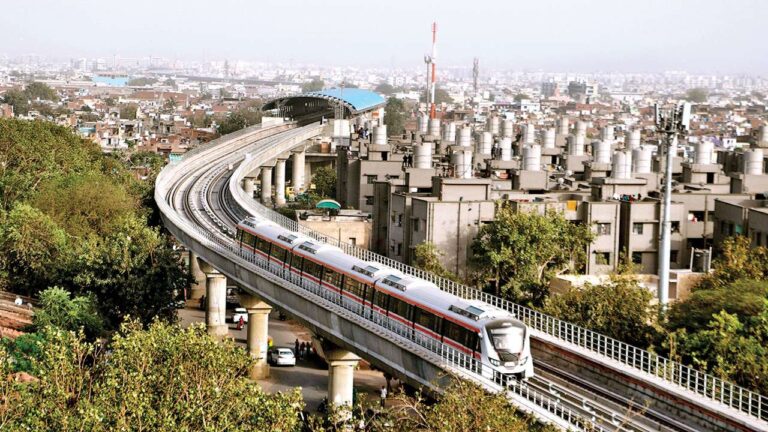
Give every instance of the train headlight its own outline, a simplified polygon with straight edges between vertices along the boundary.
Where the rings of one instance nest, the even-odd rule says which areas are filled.
[[[521,359],[519,363],[522,364],[524,364],[528,362],[529,358],[530,357],[526,356]]]
[[[494,366],[500,366],[500,361],[489,357],[489,359],[490,363]]]

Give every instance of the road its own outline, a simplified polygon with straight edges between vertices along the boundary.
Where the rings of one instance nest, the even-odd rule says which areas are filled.
[[[315,357],[310,359],[297,359],[296,367],[270,367],[270,378],[257,381],[267,393],[274,393],[280,391],[289,391],[296,387],[301,387],[307,411],[315,411],[323,399],[327,396],[328,380],[328,371],[326,363],[321,359]],[[311,342],[311,334],[304,328],[290,319],[282,321],[277,318],[277,312],[272,312],[269,318],[269,335],[273,338],[274,346],[294,349],[295,340]],[[359,369],[355,371],[354,385],[360,395],[366,394],[369,400],[377,400],[379,391],[385,380],[381,372],[369,369],[367,364],[361,361]],[[193,323],[205,322],[205,312],[195,307],[189,307],[179,310],[179,316],[182,326],[187,326]],[[229,334],[239,346],[246,347],[247,328],[236,330],[236,324],[229,322]],[[227,318],[231,318],[232,310],[227,310]]]

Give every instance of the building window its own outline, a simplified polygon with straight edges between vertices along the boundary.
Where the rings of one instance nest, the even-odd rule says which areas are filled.
[[[680,233],[680,222],[678,221],[672,221],[671,224],[671,233],[675,234]]]
[[[375,181],[377,181],[378,177],[377,175],[366,175],[367,183],[368,184],[374,184]]]
[[[670,253],[670,262],[672,263],[676,263],[678,260],[678,251],[676,250],[671,250]]]
[[[402,226],[403,218],[403,214],[398,214],[397,219],[397,226],[400,227]]]
[[[609,223],[597,223],[596,226],[597,231],[597,235],[610,235],[611,233],[611,224]]]
[[[372,196],[365,196],[365,201],[366,205],[374,205],[374,197]]]
[[[598,265],[610,265],[610,257],[611,253],[609,252],[595,252],[595,263]]]
[[[399,256],[403,255],[402,254],[402,243],[397,243],[397,251],[396,255]]]
[[[641,235],[643,234],[644,224],[642,223],[633,223],[632,231],[634,234]]]
[[[641,264],[642,262],[642,252],[633,252],[631,255],[632,263],[637,264]]]
[[[354,237],[349,237],[349,242],[347,242],[353,246],[356,246],[356,238]]]
[[[414,218],[412,223],[413,225],[413,232],[419,232],[420,226],[420,220],[415,218]]]

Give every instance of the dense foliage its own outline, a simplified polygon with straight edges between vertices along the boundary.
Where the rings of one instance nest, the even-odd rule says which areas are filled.
[[[749,237],[737,236],[724,241],[721,254],[714,262],[714,270],[703,279],[687,300],[676,304],[670,309],[667,327],[669,334],[665,347],[672,356],[721,377],[768,395],[768,297],[768,250],[764,247],[751,247]]]
[[[260,109],[261,105],[261,101],[253,101],[234,111],[224,118],[218,126],[218,134],[225,135],[247,127],[255,125],[261,122],[262,117],[262,113]]]
[[[323,80],[318,78],[316,78],[311,81],[303,84],[301,89],[303,93],[323,90],[325,84]]]
[[[387,127],[387,134],[390,136],[400,136],[405,132],[406,111],[405,106],[403,101],[394,97],[389,97],[384,109],[385,110],[384,123]]]
[[[548,283],[553,276],[579,270],[586,264],[586,247],[594,236],[587,225],[574,225],[557,212],[549,212],[543,215],[527,212],[517,212],[506,206],[502,206],[497,211],[495,220],[481,228],[472,245],[473,257],[473,266],[482,284],[490,283],[496,292],[510,299],[538,304],[548,295]]]
[[[441,258],[444,254],[431,242],[423,242],[415,247],[413,253],[413,266],[441,277],[451,280],[458,281],[458,277],[453,273],[446,269],[441,262]]]
[[[145,330],[138,322],[127,322],[106,349],[100,343],[89,343],[79,334],[48,326],[41,331],[47,343],[40,344],[40,356],[33,360],[34,379],[26,383],[6,378],[0,382],[0,429],[6,431],[44,430],[71,431],[155,430],[206,431],[230,430],[235,431],[265,430],[288,431],[298,430],[298,412],[302,407],[300,394],[296,391],[286,394],[267,395],[246,376],[253,359],[231,342],[219,343],[208,335],[202,325],[185,329],[156,321]],[[12,371],[7,351],[0,346],[0,376],[7,377]]]
[[[46,105],[34,102],[37,101],[58,101],[58,96],[55,90],[43,83],[37,82],[33,82],[26,86],[24,90],[14,88],[6,91],[2,98],[2,101],[12,106],[16,115],[27,115],[31,108],[40,109],[46,109]]]
[[[329,198],[336,199],[337,173],[332,167],[322,167],[313,171],[312,176],[312,182],[315,186],[314,194],[321,198]]]
[[[544,312],[564,320],[636,346],[649,347],[657,338],[657,330],[654,326],[657,316],[656,308],[650,306],[652,295],[648,289],[641,287],[632,275],[615,275],[611,276],[610,280],[603,284],[594,285],[588,284],[584,287],[572,289],[560,295],[554,295],[547,299],[544,306]]]
[[[187,286],[188,277],[167,237],[161,235],[159,228],[148,226],[149,207],[152,184],[135,180],[126,167],[127,161],[103,155],[95,144],[80,139],[66,129],[46,122],[0,119],[0,162],[3,166],[0,176],[0,287],[33,296],[49,287],[57,286],[76,294],[92,294],[100,314],[104,317],[107,328],[115,328],[124,315],[130,314],[147,323],[156,316],[172,317],[176,313],[169,307],[175,295]]]

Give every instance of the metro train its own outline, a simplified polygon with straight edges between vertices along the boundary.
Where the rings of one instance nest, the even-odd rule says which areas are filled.
[[[527,326],[508,312],[478,300],[467,300],[440,290],[435,284],[374,262],[367,262],[346,254],[337,247],[320,243],[299,233],[293,232],[271,222],[248,218],[237,225],[237,239],[240,249],[250,251],[268,261],[273,270],[292,273],[301,279],[301,284],[310,283],[327,290],[337,303],[369,320],[377,322],[387,318],[398,322],[407,328],[411,339],[425,347],[436,341],[449,346],[482,364],[482,376],[497,379],[500,375],[526,379],[534,376],[533,361],[530,352],[530,338]]]

